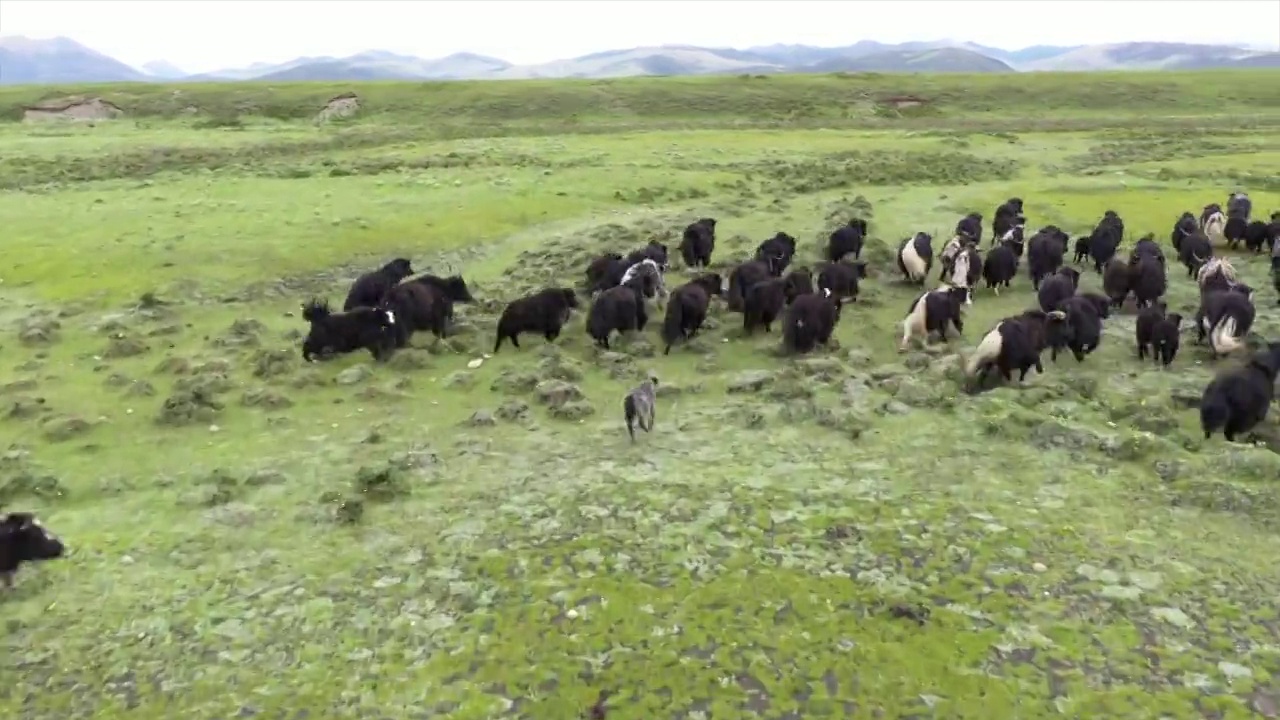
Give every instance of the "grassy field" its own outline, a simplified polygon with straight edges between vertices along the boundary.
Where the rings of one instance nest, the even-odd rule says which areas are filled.
[[[1,123],[0,418],[0,506],[37,511],[75,550],[67,560],[25,569],[1,603],[0,718],[586,718],[605,691],[607,718],[1232,718],[1280,714],[1280,427],[1270,418],[1262,447],[1201,440],[1194,405],[1217,364],[1188,337],[1170,372],[1135,360],[1131,307],[1108,321],[1102,346],[1081,365],[1068,356],[1020,388],[965,395],[955,367],[996,320],[1035,304],[1025,273],[1002,298],[980,290],[960,341],[899,355],[896,332],[914,291],[896,282],[890,246],[917,229],[945,237],[962,214],[1022,196],[1032,226],[1056,223],[1075,236],[1112,208],[1126,220],[1127,242],[1152,231],[1166,248],[1174,219],[1245,187],[1260,218],[1280,208],[1280,74],[1238,73],[985,77],[833,76],[539,83],[376,84],[363,87],[215,85],[0,90],[0,116],[57,93],[101,94],[124,107],[126,119],[78,126]],[[592,349],[579,312],[555,347],[534,338],[484,361],[503,302],[550,283],[577,283],[592,255],[668,238],[702,215],[720,219],[716,263],[722,272],[780,229],[801,239],[800,262],[816,263],[828,232],[854,214],[871,220],[871,280],[843,315],[835,347],[798,360],[779,355],[779,333],[742,338],[739,317],[715,306],[707,334],[663,358],[655,328],[605,354]],[[313,367],[301,364],[299,303],[315,293],[339,304],[355,274],[400,254],[422,270],[463,272],[480,302],[458,308],[457,334],[439,342],[423,336],[384,366],[359,353]],[[663,381],[656,431],[629,444],[619,409],[624,392],[650,371]],[[1233,258],[1257,293],[1256,339],[1280,339],[1280,314],[1264,258]],[[326,98],[353,88],[366,103],[361,117],[319,127],[309,121]],[[1167,301],[1190,317],[1197,290],[1175,266]],[[899,603],[931,609],[923,623],[894,616]],[[925,105],[896,108],[891,98],[911,95]]]

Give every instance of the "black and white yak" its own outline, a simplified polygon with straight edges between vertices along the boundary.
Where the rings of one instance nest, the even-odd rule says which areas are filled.
[[[947,326],[953,325],[957,334],[963,334],[962,309],[966,302],[969,292],[967,288],[944,285],[933,290],[927,291],[914,299],[902,324],[902,336],[899,345],[899,352],[907,350],[913,339],[919,337],[927,345],[931,333],[937,333],[944,342],[948,341]]]
[[[913,237],[903,240],[897,251],[896,257],[898,266],[907,282],[920,285],[924,284],[933,263],[932,236],[923,232],[917,232]]]
[[[1039,374],[1044,372],[1040,354],[1048,345],[1050,336],[1060,332],[1066,318],[1066,313],[1056,310],[1047,313],[1041,310],[1032,309],[1015,316],[1002,319],[983,338],[966,362],[965,373],[971,380],[975,389],[981,388],[990,369],[994,367],[1006,382],[1011,381],[1014,369],[1019,372],[1018,382],[1023,384],[1030,369],[1034,367]]]

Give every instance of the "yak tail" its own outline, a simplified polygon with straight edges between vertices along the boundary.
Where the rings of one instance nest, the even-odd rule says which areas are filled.
[[[1239,338],[1234,336],[1237,329],[1237,323],[1234,317],[1228,316],[1220,321],[1216,327],[1211,331],[1209,339],[1212,350],[1218,354],[1229,354],[1241,348],[1243,344]]]
[[[635,442],[634,425],[637,418],[638,414],[634,399],[630,394],[624,400],[624,417],[627,430],[632,442]]]
[[[664,355],[669,354],[671,347],[683,334],[683,304],[678,297],[668,303],[661,332],[661,336],[665,344]]]
[[[1209,439],[1215,432],[1223,428],[1226,424],[1230,414],[1230,408],[1224,397],[1219,392],[1213,392],[1203,399],[1200,408],[1200,415],[1201,427],[1204,433],[1205,439]]]
[[[995,359],[1002,350],[1002,338],[998,326],[985,335],[967,361],[965,369],[966,375],[974,376],[982,365]]]
[[[326,300],[320,299],[312,299],[302,306],[302,318],[308,322],[316,322],[330,315],[331,311]]]

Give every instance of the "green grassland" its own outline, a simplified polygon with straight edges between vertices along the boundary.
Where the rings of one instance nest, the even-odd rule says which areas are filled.
[[[1074,236],[1114,208],[1132,239],[1151,231],[1165,247],[1176,216],[1246,187],[1259,217],[1280,208],[1280,74],[1234,73],[986,77],[856,76],[412,84],[127,86],[0,90],[0,116],[17,119],[22,105],[60,94],[98,94],[124,107],[125,119],[88,125],[0,123],[0,305],[0,505],[37,511],[75,550],[67,560],[25,569],[1,603],[0,716],[8,718],[585,718],[604,690],[608,718],[1237,718],[1280,713],[1280,426],[1269,418],[1258,446],[1201,440],[1194,405],[1212,373],[1240,359],[1213,361],[1187,337],[1171,371],[1135,360],[1131,306],[1107,322],[1102,347],[1082,364],[1065,357],[1023,387],[964,394],[956,367],[994,321],[1035,304],[1025,273],[1001,298],[980,289],[960,340],[898,354],[896,332],[914,291],[897,282],[890,246],[917,229],[945,237],[961,214],[1022,196],[1032,225],[1059,224]],[[799,263],[817,263],[828,232],[854,214],[871,220],[870,280],[844,313],[833,346],[801,359],[781,355],[779,331],[742,338],[739,317],[714,306],[705,335],[663,357],[655,326],[600,353],[585,335],[583,311],[553,347],[532,336],[486,360],[502,303],[545,284],[576,284],[593,254],[667,240],[698,216],[720,219],[715,265],[722,272],[779,229],[800,238]],[[384,366],[360,353],[309,367],[300,360],[300,302],[315,294],[339,304],[354,275],[399,254],[423,270],[463,272],[479,302],[458,308],[457,333],[439,342],[424,335]],[[656,430],[631,445],[622,426],[621,396],[649,371],[663,381]],[[1256,340],[1280,338],[1280,312],[1263,257],[1232,257],[1257,294]],[[351,89],[362,97],[363,114],[341,123],[310,122],[326,98]],[[1179,267],[1171,264],[1169,306],[1191,316],[1198,293]],[[893,614],[899,603],[931,609],[922,624]],[[669,286],[691,277],[677,262]]]

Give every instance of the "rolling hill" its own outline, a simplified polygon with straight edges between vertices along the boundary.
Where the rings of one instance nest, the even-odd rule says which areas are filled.
[[[1012,51],[955,40],[923,41],[889,44],[866,40],[842,47],[778,44],[741,49],[670,45],[611,50],[538,64],[516,65],[498,58],[463,52],[432,60],[374,49],[346,57],[319,56],[298,58],[282,63],[261,63],[198,74],[187,74],[163,61],[152,61],[139,70],[66,38],[46,40],[13,37],[0,39],[0,84],[42,84],[88,82],[220,82],[246,80],[295,81],[440,80],[550,78],[601,78],[634,76],[832,72],[992,73],[997,72],[1134,70],[1179,70],[1280,67],[1280,52],[1270,49],[1155,42],[1068,46],[1034,45]]]

